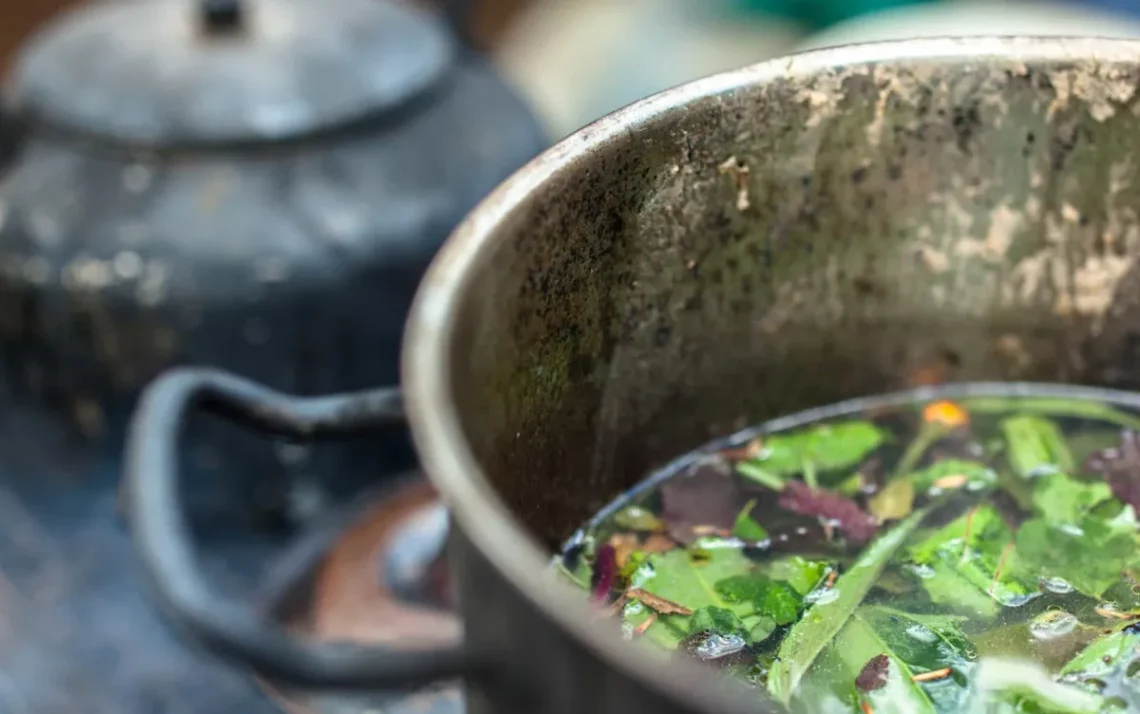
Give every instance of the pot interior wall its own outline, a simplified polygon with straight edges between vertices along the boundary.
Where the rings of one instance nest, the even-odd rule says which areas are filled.
[[[1140,380],[1140,213],[1137,45],[1107,43],[1122,59],[1034,60],[1033,40],[985,46],[1010,56],[936,58],[797,70],[769,79],[770,69],[742,75],[742,87],[653,114],[611,134],[606,122],[584,131],[610,135],[562,166],[497,227],[499,237],[466,290],[451,370],[456,403],[475,453],[501,496],[543,541],[553,546],[591,513],[652,468],[709,439],[756,421],[830,402],[931,381],[1032,380],[1134,387]]]

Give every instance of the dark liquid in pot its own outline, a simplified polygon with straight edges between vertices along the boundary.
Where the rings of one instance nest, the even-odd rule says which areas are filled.
[[[795,712],[986,712],[1140,712],[1140,528],[1140,417],[1134,406],[1088,390],[1005,390],[991,385],[876,399],[780,420],[681,458],[614,503],[572,539],[555,563],[628,637],[645,639],[769,692]]]

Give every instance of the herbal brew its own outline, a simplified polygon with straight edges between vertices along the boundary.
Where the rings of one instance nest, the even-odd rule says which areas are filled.
[[[767,692],[794,712],[870,714],[956,712],[1062,713],[1140,712],[1140,536],[1136,512],[1140,505],[1140,418],[1130,409],[1099,399],[1000,394],[987,396],[883,399],[860,411],[840,407],[786,420],[683,457],[608,508],[568,543],[556,566],[631,638],[640,638],[707,664]]]

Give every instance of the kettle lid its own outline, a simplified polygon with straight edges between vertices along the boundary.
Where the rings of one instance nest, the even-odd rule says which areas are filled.
[[[160,146],[276,141],[326,130],[396,109],[437,83],[454,60],[455,43],[447,28],[428,13],[395,0],[102,0],[73,10],[41,31],[20,54],[8,89],[14,107],[27,121],[115,142]]]

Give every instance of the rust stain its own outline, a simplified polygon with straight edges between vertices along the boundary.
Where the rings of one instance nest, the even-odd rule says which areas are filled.
[[[730,176],[737,192],[736,209],[740,212],[748,212],[751,207],[750,190],[751,184],[749,167],[735,156],[731,156],[718,166],[718,172]]]
[[[313,608],[291,624],[292,630],[302,635],[325,641],[345,641],[394,645],[406,649],[452,644],[462,636],[461,622],[456,614],[398,601],[382,581],[379,563],[392,537],[407,520],[438,499],[434,486],[423,480],[386,498],[366,513],[359,523],[347,532],[330,552],[321,566],[313,587]],[[322,711],[321,698],[283,692],[264,680],[258,680],[271,698],[289,714],[311,714]]]
[[[423,646],[454,641],[460,635],[461,627],[456,615],[396,601],[381,580],[378,564],[389,539],[404,520],[435,500],[435,491],[429,484],[423,483],[403,492],[380,504],[365,517],[359,526],[349,532],[329,555],[321,569],[314,588],[314,606],[307,632],[321,639],[385,643],[399,642],[403,646],[409,644]]]

